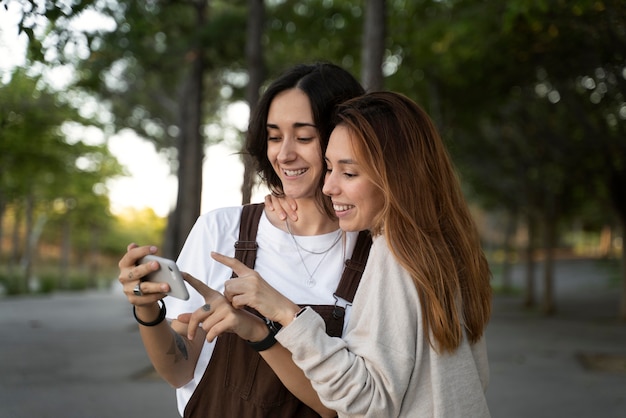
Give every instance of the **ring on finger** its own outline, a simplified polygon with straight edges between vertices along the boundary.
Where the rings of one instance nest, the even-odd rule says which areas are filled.
[[[143,296],[143,292],[141,290],[140,286],[141,282],[140,282],[134,287],[133,292],[135,296]]]
[[[206,312],[209,312],[211,310],[211,306],[210,304],[206,304],[202,306],[202,310]]]

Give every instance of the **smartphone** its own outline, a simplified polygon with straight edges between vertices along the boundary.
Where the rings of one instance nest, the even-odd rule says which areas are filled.
[[[189,300],[189,294],[182,275],[175,262],[165,258],[153,255],[147,255],[138,261],[138,264],[144,264],[153,261],[157,261],[161,265],[159,269],[148,274],[145,278],[147,281],[163,283],[168,283],[171,291],[166,294],[184,300]]]

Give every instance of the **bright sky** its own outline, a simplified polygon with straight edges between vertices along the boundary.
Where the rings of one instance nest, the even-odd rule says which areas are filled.
[[[166,216],[175,202],[177,191],[177,179],[172,175],[164,157],[158,154],[152,144],[129,133],[112,137],[108,144],[111,151],[126,168],[131,176],[111,181],[108,185],[110,190],[109,196],[112,204],[112,210],[118,213],[126,207],[151,207],[161,216]],[[217,144],[208,148],[206,152],[203,173],[202,212],[220,207],[237,205],[241,203],[240,187],[242,182],[243,168],[238,155],[226,146]],[[260,201],[266,193],[259,192],[254,196],[254,201]]]
[[[114,213],[120,213],[127,207],[137,208],[152,207],[160,216],[166,216],[175,203],[177,191],[177,179],[170,173],[170,169],[164,156],[158,154],[151,143],[129,132],[125,132],[109,138],[108,145],[111,152],[128,171],[130,176],[116,179],[109,182],[111,208]],[[241,201],[240,187],[242,182],[243,166],[236,151],[223,145],[217,144],[206,149],[203,170],[202,212],[224,206],[239,205]],[[17,36],[18,4],[10,2],[8,11],[0,6],[0,80],[8,81],[11,69],[24,63],[25,36]],[[226,116],[230,124],[237,126],[241,129],[247,125],[248,112],[239,105],[232,107]],[[266,194],[265,190],[257,190],[253,195],[253,202],[260,202]],[[95,133],[91,132],[94,138],[87,138],[87,142],[103,141],[102,132]],[[70,77],[67,72],[59,71],[53,75],[60,79]],[[89,130],[84,135],[90,135]]]

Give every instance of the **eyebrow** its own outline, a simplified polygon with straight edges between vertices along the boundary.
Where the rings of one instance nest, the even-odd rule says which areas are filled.
[[[350,159],[341,159],[337,161],[338,164],[342,164],[346,165],[353,164],[357,164],[354,160]],[[330,161],[327,157],[323,157],[326,162],[330,162]]]
[[[295,128],[306,127],[312,127],[316,129],[317,129],[316,125],[311,123],[299,122],[297,122],[293,124],[294,129]],[[270,129],[280,129],[278,125],[269,123],[265,125],[267,126],[266,127]]]

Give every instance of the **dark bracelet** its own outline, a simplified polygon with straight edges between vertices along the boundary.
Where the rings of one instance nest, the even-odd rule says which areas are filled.
[[[155,326],[159,324],[165,319],[166,315],[166,308],[165,304],[163,300],[159,300],[160,304],[161,304],[159,312],[157,319],[151,322],[146,322],[138,318],[136,314],[136,310],[134,304],[133,307],[133,313],[134,317],[139,324],[144,326],[149,327]]]
[[[265,317],[265,322],[269,332],[268,336],[263,339],[263,340],[256,342],[247,341],[248,345],[256,351],[259,352],[266,350],[272,347],[277,342],[275,336],[282,327],[281,323],[276,323],[266,318]]]

